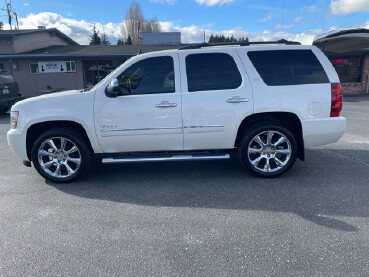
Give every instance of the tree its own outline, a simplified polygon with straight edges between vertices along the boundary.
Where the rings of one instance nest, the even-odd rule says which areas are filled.
[[[130,5],[126,12],[125,19],[122,24],[121,27],[122,38],[126,40],[126,44],[128,44],[128,39],[130,36],[131,43],[137,45],[142,43],[141,36],[142,32],[160,32],[160,25],[156,18],[146,21],[143,14],[140,4],[134,0],[133,0]]]
[[[125,44],[129,45],[133,45],[132,44],[131,36],[129,34],[128,37],[125,43]]]
[[[234,43],[238,42],[243,43],[248,43],[249,41],[248,37],[241,37],[237,39],[238,38],[235,38],[233,34],[230,36],[220,35],[216,34],[216,35],[211,34],[210,39],[209,37],[208,43],[227,43],[225,42]]]
[[[90,37],[90,45],[101,45],[101,39],[98,34],[99,34],[99,32],[96,27],[96,25],[94,22],[93,29],[90,31],[92,31],[92,35]]]
[[[109,41],[107,36],[105,32],[104,32],[101,37],[101,44],[104,45],[110,45],[111,43]]]
[[[124,39],[123,38],[119,38],[117,42],[117,45],[124,45]]]
[[[3,30],[3,27],[4,23],[0,21],[0,30]]]

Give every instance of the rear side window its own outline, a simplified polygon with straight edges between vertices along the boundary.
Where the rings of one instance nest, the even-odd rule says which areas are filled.
[[[230,55],[223,53],[209,53],[205,54],[191,54],[186,57],[186,67],[188,88],[188,92],[199,91],[220,90],[233,89],[237,88],[241,85],[242,81],[241,75],[234,60]]]
[[[256,51],[248,52],[248,56],[264,82],[269,86],[299,85],[308,84],[314,84],[329,83],[329,80],[321,64],[315,55],[311,50],[277,50],[273,51]]]

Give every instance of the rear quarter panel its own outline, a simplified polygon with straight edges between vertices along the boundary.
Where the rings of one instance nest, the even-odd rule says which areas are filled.
[[[330,118],[331,92],[331,87],[330,83],[320,84],[296,85],[284,86],[270,86],[266,85],[247,55],[248,51],[279,50],[300,50],[307,49],[312,50],[325,69],[330,82],[338,82],[338,77],[330,63],[323,53],[315,47],[309,46],[280,46],[272,47],[261,46],[250,49],[244,49],[242,48],[238,50],[244,64],[246,70],[250,78],[254,93],[254,113],[273,112],[290,112],[296,114],[301,120],[317,118]]]

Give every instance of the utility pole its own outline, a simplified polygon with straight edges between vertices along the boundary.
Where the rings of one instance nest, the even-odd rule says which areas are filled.
[[[324,28],[325,14],[324,5],[323,7],[323,12],[322,25],[322,33],[324,33]]]
[[[284,21],[285,7],[285,0],[283,0],[283,4],[282,19],[282,33],[284,30]]]
[[[205,43],[205,30],[203,34],[203,39],[204,41],[203,42]]]

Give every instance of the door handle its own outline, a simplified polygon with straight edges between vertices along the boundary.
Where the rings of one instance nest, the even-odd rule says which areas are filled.
[[[236,97],[233,97],[229,99],[226,100],[227,103],[237,103],[248,102],[248,99],[247,98],[243,98],[235,96]]]
[[[175,103],[162,103],[154,105],[158,108],[166,108],[177,107],[177,104]]]

